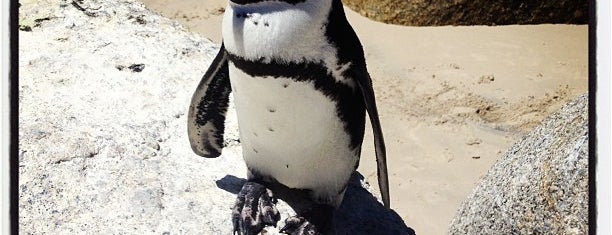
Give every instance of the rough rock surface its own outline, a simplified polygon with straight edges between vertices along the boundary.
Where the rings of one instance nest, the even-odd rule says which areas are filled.
[[[557,113],[549,118],[509,149],[491,169],[460,207],[450,226],[449,234],[588,234],[588,95],[582,95],[565,106]]]
[[[19,221],[21,234],[231,234],[230,207],[245,180],[245,167],[241,157],[235,114],[231,107],[227,123],[225,145],[222,156],[215,159],[200,158],[191,151],[186,134],[186,113],[193,90],[219,47],[197,35],[186,31],[178,24],[148,11],[141,3],[130,0],[20,0],[19,84],[20,88],[19,133],[20,148],[19,163]],[[368,233],[409,234],[413,232],[394,211],[386,210],[370,192],[367,183],[356,173],[336,217],[339,233]],[[286,215],[294,212],[281,202],[281,213]]]
[[[556,0],[524,1],[502,0],[495,1],[483,0],[472,1],[460,0],[435,0],[431,1],[415,0],[342,0],[346,5],[365,16],[381,22],[404,25],[417,26],[460,25],[493,25],[526,24],[560,23],[565,24],[588,24],[588,0]]]

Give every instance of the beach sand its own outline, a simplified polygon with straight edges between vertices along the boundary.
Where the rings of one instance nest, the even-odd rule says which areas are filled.
[[[348,18],[363,44],[369,71],[372,77],[387,147],[391,194],[391,206],[418,235],[444,234],[455,212],[479,180],[502,153],[515,141],[568,101],[587,91],[588,81],[588,25],[546,25],[411,27],[390,25],[370,20],[346,8]],[[162,0],[143,0],[149,9],[176,20],[192,31],[199,33],[217,43],[221,42],[221,16],[228,1],[224,0],[199,1],[195,0],[172,1]],[[367,128],[359,170],[376,189],[376,166],[371,132]]]

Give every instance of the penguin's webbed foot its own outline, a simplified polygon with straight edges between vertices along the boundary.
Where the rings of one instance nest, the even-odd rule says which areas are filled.
[[[275,205],[276,201],[271,190],[267,188],[263,185],[255,182],[250,181],[244,184],[240,192],[232,209],[232,218],[234,234],[253,235],[258,234],[267,225],[275,226],[280,219],[280,215]]]
[[[280,231],[287,234],[294,235],[306,235],[333,234],[332,229],[332,225],[334,207],[322,204],[316,204],[300,215],[290,217],[285,220],[285,225]]]
[[[317,235],[321,234],[317,229],[315,225],[311,223],[303,217],[297,216],[292,216],[294,217],[290,217],[285,220],[285,226],[279,231],[282,233],[292,235]]]

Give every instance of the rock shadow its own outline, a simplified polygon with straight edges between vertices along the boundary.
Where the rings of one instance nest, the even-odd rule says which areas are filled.
[[[341,206],[335,211],[334,218],[334,234],[354,234],[358,235],[373,234],[387,234],[416,235],[415,231],[406,225],[400,216],[393,210],[386,209],[370,192],[361,185],[364,178],[359,172],[355,172],[351,178]],[[302,190],[295,190],[279,185],[271,186],[271,188],[279,199],[284,201],[296,212],[302,211],[309,207],[312,203],[305,196]],[[246,180],[231,175],[227,175],[215,183],[219,188],[234,194],[238,194]]]

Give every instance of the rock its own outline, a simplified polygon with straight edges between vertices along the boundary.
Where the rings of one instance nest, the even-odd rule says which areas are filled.
[[[588,234],[588,96],[585,94],[572,101],[511,147],[493,166],[461,206],[450,225],[449,234]]]
[[[435,0],[431,1],[415,0],[343,0],[346,5],[365,16],[375,20],[387,23],[414,26],[464,25],[497,25],[520,24],[543,24],[547,23],[564,24],[588,24],[588,0],[565,0],[517,1],[508,0],[492,1],[483,0],[477,1],[451,0]]]
[[[177,23],[150,12],[141,3],[131,0],[21,0],[19,20],[23,27],[19,39],[19,92],[19,172],[19,224],[21,234],[151,234],[231,234],[230,207],[245,180],[246,169],[241,156],[235,113],[230,103],[223,153],[219,158],[209,159],[200,158],[192,152],[187,138],[186,115],[192,93],[219,47],[198,35],[186,31]],[[377,231],[408,234],[412,232],[395,212],[384,209],[360,175],[356,172],[337,217],[339,231]],[[294,213],[291,208],[281,203],[280,210],[285,214]]]

